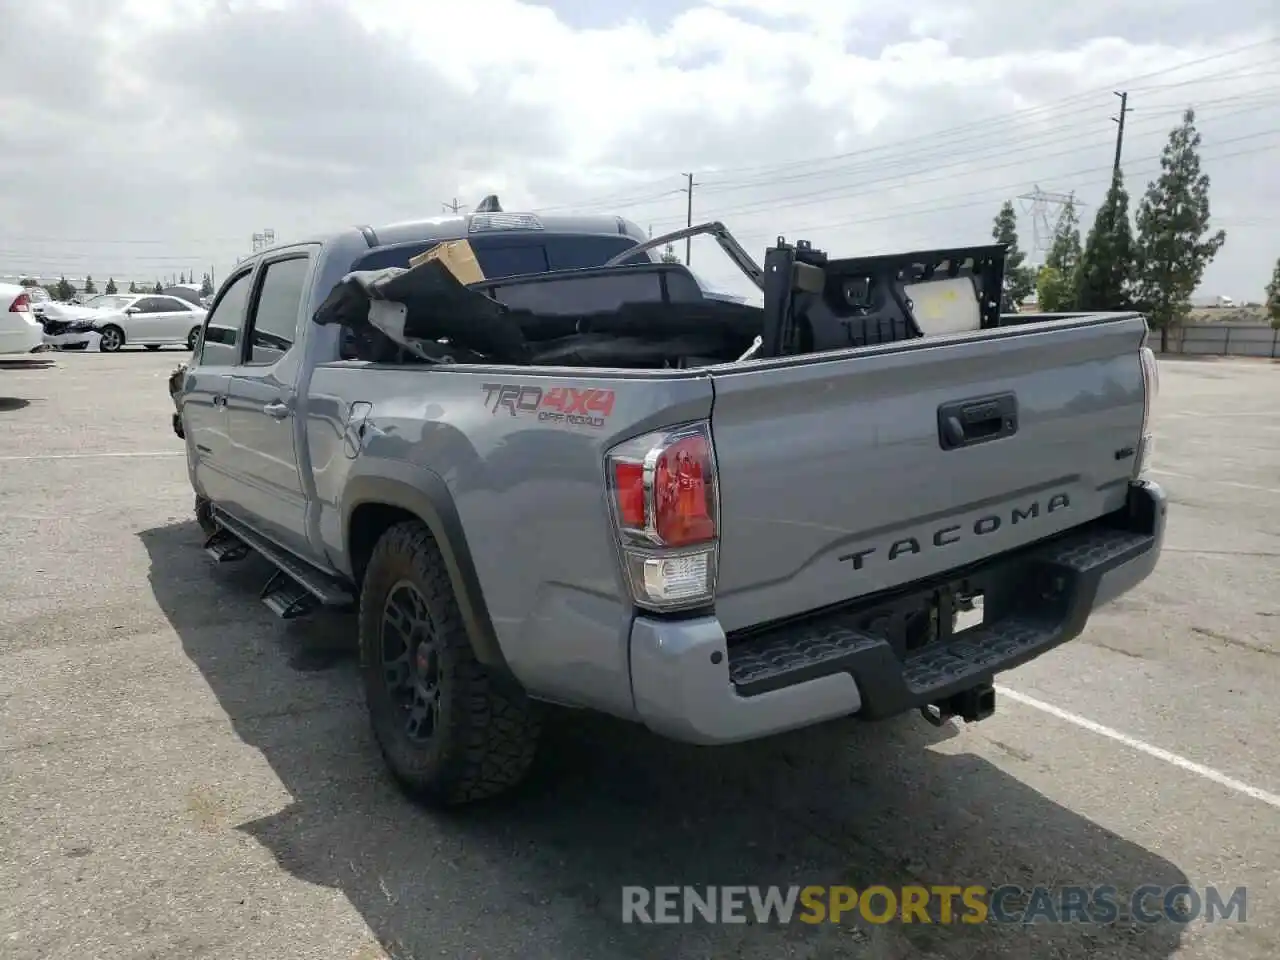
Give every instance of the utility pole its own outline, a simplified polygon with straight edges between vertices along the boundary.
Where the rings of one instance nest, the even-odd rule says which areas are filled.
[[[1131,111],[1127,104],[1127,91],[1123,92],[1116,91],[1115,95],[1120,98],[1121,105],[1119,115],[1111,118],[1117,125],[1117,135],[1113,171],[1113,180],[1120,175],[1120,169],[1125,121],[1126,114]],[[1108,215],[1112,227],[1114,227],[1115,211],[1115,205],[1111,203]]]
[[[1121,105],[1118,117],[1113,117],[1112,120],[1118,124],[1116,146],[1113,168],[1113,175],[1119,173],[1120,167],[1126,114],[1132,111],[1127,106],[1127,91],[1114,93],[1121,99]]]
[[[687,218],[686,227],[692,227],[692,208],[694,181],[694,174],[691,172],[685,174],[687,185],[684,190],[687,194]],[[685,266],[690,265],[691,259],[691,237],[686,237],[686,253]]]
[[[466,204],[460,204],[455,197],[451,202],[442,202],[442,210],[449,211],[455,214],[460,213],[462,209],[466,207]]]

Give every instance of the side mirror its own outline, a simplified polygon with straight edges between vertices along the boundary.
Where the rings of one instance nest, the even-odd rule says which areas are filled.
[[[140,312],[138,308],[134,306],[130,306],[125,309],[124,313],[127,315],[134,315]]]

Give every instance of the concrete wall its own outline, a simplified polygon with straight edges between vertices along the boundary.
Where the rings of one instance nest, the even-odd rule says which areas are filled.
[[[1280,331],[1264,324],[1236,323],[1214,323],[1210,324],[1188,324],[1169,332],[1168,345],[1170,354],[1231,356],[1280,358]],[[1150,342],[1158,349],[1160,340],[1159,331],[1152,331]]]

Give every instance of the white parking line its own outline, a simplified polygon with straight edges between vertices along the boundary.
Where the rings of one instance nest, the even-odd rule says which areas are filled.
[[[101,458],[163,457],[176,456],[185,456],[185,450],[145,451],[110,453],[86,453],[0,456],[0,462],[50,460],[67,460]]]
[[[996,688],[1000,695],[1112,740],[1218,784],[1238,793],[1280,809],[1280,795],[1252,786],[1213,769],[1125,734],[1076,714],[998,684]]]
[[[1280,488],[1270,487],[1214,478],[1199,478],[1184,474],[1160,469],[1151,469],[1147,472],[1157,475],[1210,483],[1275,494],[1280,493]]]

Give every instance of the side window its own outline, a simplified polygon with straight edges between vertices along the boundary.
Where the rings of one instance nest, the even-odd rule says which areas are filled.
[[[163,301],[154,297],[147,297],[139,300],[133,305],[137,312],[143,314],[150,314],[162,312],[165,308],[163,306]]]
[[[251,364],[262,365],[274,363],[291,347],[296,337],[299,314],[309,270],[310,262],[305,256],[267,263],[251,324]]]
[[[170,297],[160,299],[163,312],[185,312],[191,310],[191,305],[185,301],[175,297]]]
[[[208,317],[207,324],[202,340],[200,359],[200,365],[229,366],[239,363],[239,336],[244,324],[246,307],[250,289],[252,273],[246,272],[234,280],[214,306]]]

